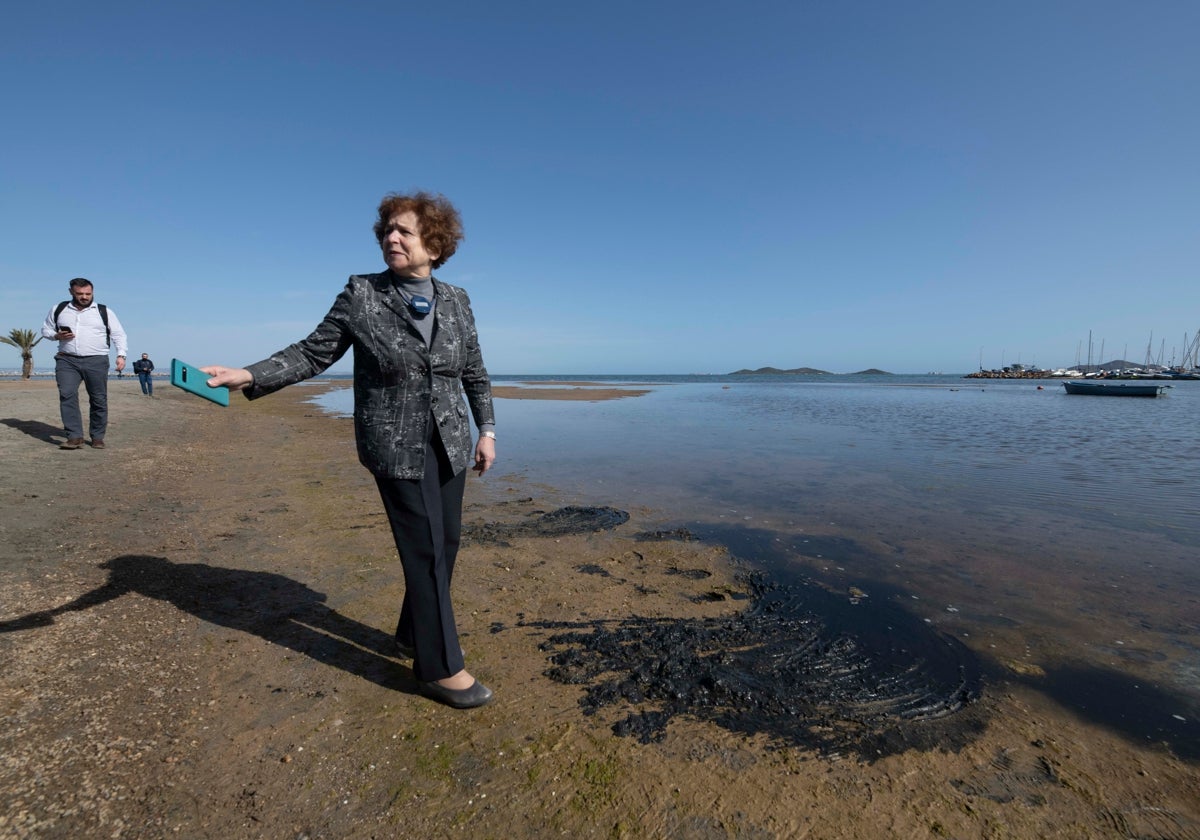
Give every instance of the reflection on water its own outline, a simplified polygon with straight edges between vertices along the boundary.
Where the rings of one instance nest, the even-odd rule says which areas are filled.
[[[1102,668],[1160,685],[1185,706],[1177,713],[1194,729],[1200,716],[1200,514],[1200,382],[1180,382],[1159,400],[1068,396],[1057,382],[966,380],[950,377],[824,378],[637,377],[618,380],[654,388],[640,398],[599,402],[497,400],[500,463],[485,482],[496,489],[521,478],[554,489],[556,503],[613,504],[664,524],[727,537],[732,527],[770,535],[773,563],[869,591],[873,582],[907,599],[906,607],[955,635],[1010,674],[1051,677],[1058,666]],[[824,549],[842,539],[856,550],[829,558]],[[348,411],[348,393],[327,397],[325,403]],[[766,552],[742,548],[748,562],[762,561]]]

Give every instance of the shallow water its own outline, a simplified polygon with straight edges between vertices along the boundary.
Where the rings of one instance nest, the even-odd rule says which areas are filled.
[[[701,518],[734,510],[756,517],[789,510],[832,478],[837,486],[856,480],[881,481],[927,498],[911,500],[915,506],[952,500],[956,506],[1024,511],[1052,508],[1090,523],[1122,523],[1133,530],[1164,529],[1192,547],[1200,543],[1200,444],[1195,425],[1200,418],[1200,383],[1179,382],[1168,397],[1152,400],[1067,396],[1056,383],[987,382],[941,378],[904,378],[907,384],[784,381],[664,384],[642,398],[590,404],[502,401],[500,411],[506,442],[502,472],[517,472],[583,493],[613,481],[632,483],[649,504],[668,501],[673,510],[685,505]]]
[[[580,380],[653,386],[645,396],[599,402],[498,400],[501,461],[485,481],[496,489],[522,480],[549,488],[557,504],[615,504],[660,527],[679,527],[727,545],[738,558],[783,580],[811,576],[832,592],[861,591],[864,610],[876,598],[958,638],[986,661],[995,677],[1034,684],[1073,710],[1132,739],[1166,743],[1182,755],[1200,759],[1200,441],[1195,430],[1200,411],[1200,382],[1177,382],[1165,398],[1146,399],[1067,396],[1058,382],[967,380],[954,377],[629,377],[573,377]],[[332,410],[350,410],[348,392],[335,392],[322,401]]]

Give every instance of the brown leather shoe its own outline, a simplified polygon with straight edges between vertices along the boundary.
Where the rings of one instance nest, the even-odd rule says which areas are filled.
[[[60,449],[67,450],[73,450],[81,448],[84,443],[84,438],[70,438],[60,445]]]
[[[105,444],[103,439],[92,439],[90,443],[91,447],[97,449],[101,449],[105,448]]]

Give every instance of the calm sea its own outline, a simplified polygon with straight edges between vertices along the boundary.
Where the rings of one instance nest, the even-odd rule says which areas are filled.
[[[814,579],[834,590],[850,588],[899,603],[967,643],[1001,674],[1036,684],[1067,705],[1134,738],[1166,741],[1185,754],[1200,751],[1200,382],[1176,382],[1164,398],[1150,399],[1067,396],[1059,381],[994,381],[942,376],[765,377],[761,376],[563,377],[494,377],[498,386],[570,380],[649,389],[642,397],[593,402],[500,399],[497,405],[500,462],[484,481],[493,494],[525,492],[556,504],[612,505],[629,511],[650,527],[686,527],[699,537],[724,543],[739,559],[772,572]],[[330,411],[350,412],[350,392],[338,390],[321,399]]]

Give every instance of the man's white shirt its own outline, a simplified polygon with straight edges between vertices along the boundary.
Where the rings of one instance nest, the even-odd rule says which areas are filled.
[[[69,327],[75,333],[70,339],[59,342],[59,352],[80,356],[108,356],[110,351],[106,338],[106,329],[97,304],[94,300],[87,308],[79,311],[72,302],[63,308],[56,321],[54,307],[49,312],[42,328],[42,336],[55,340],[58,326]],[[126,334],[115,312],[109,306],[107,313],[112,346],[116,351],[117,356],[127,357],[127,343]]]

